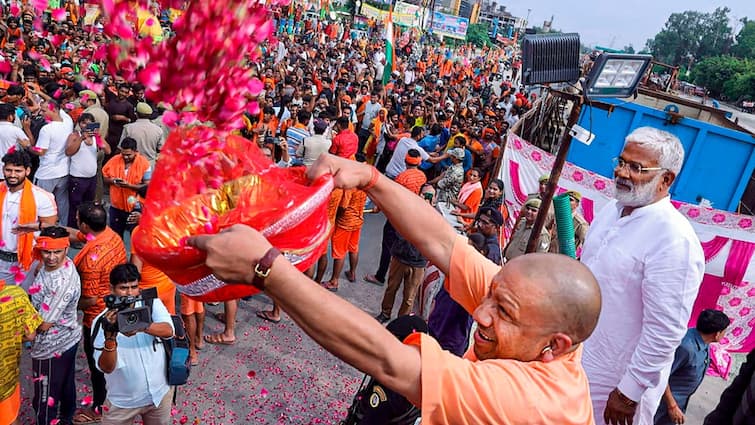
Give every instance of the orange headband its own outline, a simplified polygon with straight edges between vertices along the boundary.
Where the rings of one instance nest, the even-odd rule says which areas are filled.
[[[422,160],[421,157],[412,157],[407,154],[405,157],[405,162],[410,165],[417,165],[421,164]]]
[[[62,249],[66,248],[70,246],[69,238],[54,238],[46,236],[41,236],[36,239],[36,244],[35,248],[39,250],[55,250]]]

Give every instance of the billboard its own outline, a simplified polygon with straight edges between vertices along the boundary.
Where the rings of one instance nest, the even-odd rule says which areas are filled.
[[[470,19],[438,12],[434,12],[432,23],[432,30],[434,34],[442,36],[460,39],[465,39]]]
[[[395,4],[392,16],[393,23],[399,25],[407,27],[420,27],[422,15],[420,6],[414,5],[398,1]],[[388,11],[379,9],[363,2],[360,14],[364,16],[378,21],[382,21],[388,16]]]

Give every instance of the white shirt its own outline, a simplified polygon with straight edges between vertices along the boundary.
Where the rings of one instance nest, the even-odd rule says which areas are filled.
[[[430,157],[428,153],[418,145],[417,141],[409,137],[401,138],[396,146],[392,157],[386,168],[386,174],[389,178],[394,179],[402,172],[406,169],[405,156],[410,149],[414,149],[418,150],[423,161],[428,159]]]
[[[28,140],[28,137],[23,130],[19,128],[10,122],[2,121],[0,124],[0,155],[5,155],[10,148],[18,145],[19,140]]]
[[[65,149],[68,137],[73,130],[65,120],[63,121],[52,121],[41,128],[36,147],[47,150],[44,155],[40,156],[40,165],[35,175],[35,179],[46,180],[64,177],[68,175],[69,171],[69,157],[65,155]]]
[[[34,285],[40,289],[31,295],[32,304],[37,310],[44,321],[54,325],[45,332],[38,332],[32,345],[31,356],[35,359],[49,359],[68,350],[80,341],[82,334],[82,327],[77,318],[77,305],[80,297],[81,289],[80,277],[72,260],[65,258],[65,264],[53,271],[47,271],[43,266],[34,279]]]
[[[2,207],[2,240],[4,244],[0,249],[3,251],[17,253],[17,236],[11,232],[14,227],[19,224],[28,224],[26,223],[18,223],[21,197],[23,189],[13,192],[7,191]],[[32,186],[32,193],[35,201],[37,213],[37,218],[42,217],[49,217],[57,215],[57,208],[54,198],[52,194],[36,186]]]
[[[85,140],[82,140],[78,151],[70,157],[70,175],[74,177],[85,178],[90,178],[96,176],[97,166],[97,152],[98,148],[93,136],[91,138],[91,145],[88,145]]]
[[[609,393],[615,388],[631,399],[640,402],[633,423],[640,425],[651,425],[667,382],[675,351],[686,332],[693,304],[703,277],[705,260],[701,245],[690,223],[677,211],[667,197],[657,202],[634,210],[629,216],[621,217],[621,208],[615,200],[605,206],[592,223],[586,237],[581,260],[594,274],[600,286],[602,297],[602,308],[597,327],[591,337],[586,340],[582,361],[589,380],[596,423],[603,423],[603,414]]]
[[[110,373],[104,374],[107,386],[107,398],[114,406],[122,408],[137,408],[151,405],[158,406],[170,388],[167,383],[167,371],[166,356],[162,342],[154,344],[156,338],[143,332],[138,332],[135,336],[128,337],[119,332],[116,337],[117,343],[117,358],[115,369]],[[156,323],[168,323],[173,329],[173,322],[164,304],[157,298],[153,300],[152,313],[152,320]],[[104,346],[104,332],[100,326],[97,335],[93,335],[93,346],[98,348]],[[95,363],[99,371],[99,359],[102,354],[101,350],[94,350],[94,357]],[[97,323],[104,311],[92,322]],[[141,306],[141,301],[136,304]]]

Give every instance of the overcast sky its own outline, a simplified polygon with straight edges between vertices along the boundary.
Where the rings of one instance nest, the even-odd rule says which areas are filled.
[[[526,17],[530,8],[529,26],[542,26],[544,21],[549,20],[553,15],[553,28],[566,32],[579,32],[582,43],[589,46],[600,45],[604,47],[620,49],[629,44],[633,45],[637,51],[643,48],[647,39],[652,38],[662,29],[669,16],[673,13],[689,10],[704,12],[712,12],[718,7],[727,6],[731,11],[729,15],[733,22],[730,24],[737,32],[741,25],[738,21],[743,16],[755,21],[755,0],[626,0],[622,1],[608,0],[579,0],[575,1],[553,0],[519,0],[511,1],[495,0],[504,6],[515,16]]]

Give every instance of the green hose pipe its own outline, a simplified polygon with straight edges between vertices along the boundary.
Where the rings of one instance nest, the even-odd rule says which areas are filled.
[[[555,213],[555,219],[557,227],[557,232],[559,243],[559,253],[576,258],[575,232],[573,224],[572,211],[570,203],[570,197],[565,194],[554,196],[553,201]]]

